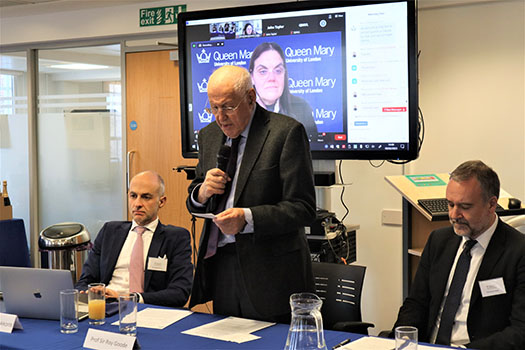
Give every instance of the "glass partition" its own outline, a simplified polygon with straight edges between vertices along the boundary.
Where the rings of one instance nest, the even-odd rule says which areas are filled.
[[[29,173],[28,150],[28,112],[27,89],[27,61],[25,52],[0,53],[0,181],[6,180],[8,185],[8,191],[13,211],[13,217],[24,219],[27,238],[27,242],[30,242],[29,235]]]
[[[87,226],[93,240],[105,221],[123,219],[123,190],[121,88],[120,65],[120,45],[115,45],[67,49],[39,50],[39,94],[38,99],[39,199],[40,229],[61,222],[79,222]]]

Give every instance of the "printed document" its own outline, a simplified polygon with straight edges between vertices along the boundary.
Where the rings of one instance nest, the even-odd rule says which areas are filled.
[[[151,308],[147,308],[142,310],[137,313],[137,327],[149,328],[158,329],[163,329],[168,326],[182,319],[187,316],[193,313],[188,310],[169,309]],[[119,326],[119,322],[118,320],[111,324]]]
[[[275,324],[275,323],[254,320],[235,317],[230,317],[217,321],[196,327],[192,329],[181,332],[181,333],[191,335],[231,342],[241,343],[261,338],[250,333],[266,328]]]
[[[362,337],[344,346],[336,349],[339,350],[391,350],[395,349],[395,340],[391,339],[374,337]],[[451,349],[446,347],[427,346],[418,344],[417,350],[440,350]]]

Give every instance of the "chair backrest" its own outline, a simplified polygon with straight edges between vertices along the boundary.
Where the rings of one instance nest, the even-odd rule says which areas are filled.
[[[366,267],[355,265],[348,265],[328,263],[313,262],[312,265],[315,282],[316,293],[323,301],[322,311],[324,329],[332,329],[335,323],[347,321],[362,321],[361,310],[361,295]]]
[[[31,266],[24,222],[22,219],[11,219],[9,220],[0,220],[0,266],[30,267]]]

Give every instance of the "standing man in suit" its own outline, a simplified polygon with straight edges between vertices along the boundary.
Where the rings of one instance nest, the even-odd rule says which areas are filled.
[[[232,66],[222,66],[210,76],[208,87],[209,111],[215,115],[216,121],[201,130],[199,134],[199,161],[196,171],[197,176],[190,186],[187,205],[190,212],[217,212],[217,217],[205,221],[200,246],[190,306],[213,300],[214,313],[279,322],[288,322],[290,315],[289,297],[294,292],[314,291],[314,286],[309,249],[303,228],[315,219],[315,198],[312,166],[308,139],[303,125],[292,118],[266,111],[256,103],[256,95],[249,72],[243,68]],[[218,168],[218,152],[225,145],[232,145],[229,166],[225,171]],[[221,195],[226,203],[221,207]]]
[[[98,234],[76,287],[82,290],[87,289],[88,283],[101,282],[106,284],[106,296],[116,298],[120,293],[138,292],[139,301],[144,303],[176,307],[183,307],[188,299],[192,284],[191,246],[189,232],[182,228],[160,223],[157,212],[165,205],[167,199],[164,193],[164,182],[160,175],[152,171],[145,171],[134,176],[130,183],[128,194],[129,211],[134,221],[115,221],[106,223]]]
[[[499,219],[495,212],[499,195],[500,185],[497,174],[481,161],[467,161],[456,168],[451,174],[446,193],[452,227],[442,228],[432,232],[424,249],[410,293],[402,305],[395,326],[414,326],[418,328],[420,341],[478,349],[497,350],[525,350],[525,236]]]

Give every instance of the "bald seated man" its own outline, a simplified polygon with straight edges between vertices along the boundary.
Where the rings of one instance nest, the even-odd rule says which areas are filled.
[[[206,219],[203,227],[190,306],[213,300],[214,313],[278,322],[288,322],[290,318],[289,296],[294,292],[314,291],[310,254],[303,228],[315,219],[315,196],[309,143],[304,126],[293,118],[267,111],[256,103],[256,95],[249,72],[243,68],[234,66],[222,66],[210,76],[208,84],[209,112],[214,114],[215,120],[199,132],[199,161],[196,171],[196,178],[189,187],[187,205],[190,212],[195,213],[213,212],[217,214],[214,219]],[[221,170],[217,165],[217,158],[220,148],[231,146],[227,167]]]
[[[170,225],[164,225],[159,221],[158,212],[166,203],[164,179],[157,173],[152,171],[146,171],[133,176],[128,193],[128,208],[133,221],[114,221],[105,223],[95,239],[94,245],[83,267],[82,274],[76,286],[79,290],[86,290],[89,283],[102,282],[106,284],[106,297],[115,298],[120,294],[133,292],[138,293],[139,302],[164,306],[181,307],[187,302],[192,285],[192,270],[190,236],[186,229]]]

